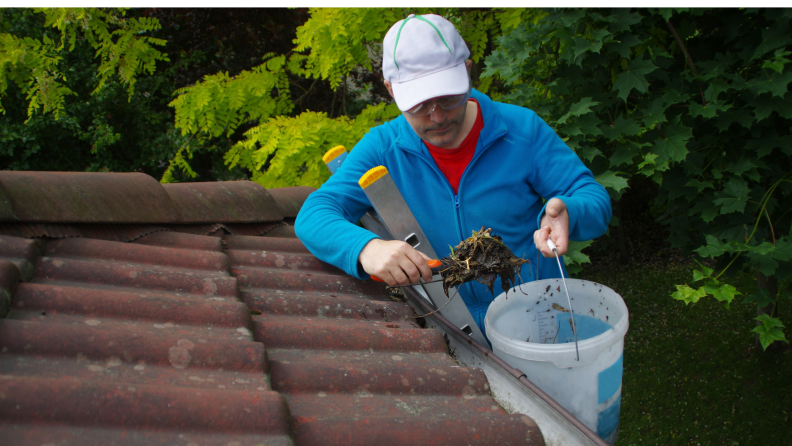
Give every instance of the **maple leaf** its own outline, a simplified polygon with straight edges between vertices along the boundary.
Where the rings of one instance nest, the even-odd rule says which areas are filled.
[[[618,91],[618,98],[625,100],[632,90],[635,89],[642,93],[648,92],[649,83],[644,76],[659,68],[653,64],[651,60],[641,59],[635,59],[630,62],[626,70],[620,74],[614,84],[613,89]]]
[[[750,191],[746,182],[741,179],[733,179],[725,184],[723,191],[716,192],[715,196],[717,197],[713,202],[716,206],[720,206],[720,215],[736,212],[743,212],[748,199],[748,195]]]
[[[787,91],[787,86],[792,80],[792,72],[778,73],[773,71],[768,74],[766,70],[763,72],[768,75],[751,80],[746,84],[747,88],[755,94],[759,95],[766,92],[770,92],[774,96],[783,97]]]
[[[686,304],[695,303],[703,297],[706,296],[706,293],[703,286],[696,290],[687,285],[676,285],[677,291],[672,294],[671,297],[677,300],[681,300]]]
[[[777,318],[773,318],[766,314],[762,314],[754,319],[762,323],[753,329],[752,332],[759,334],[760,340],[764,350],[774,341],[782,341],[788,343],[783,332],[784,324]]]
[[[616,172],[610,171],[607,171],[595,176],[595,180],[603,186],[603,187],[610,188],[618,192],[623,189],[628,187],[627,179],[617,176]]]
[[[611,140],[615,140],[620,138],[624,135],[635,135],[641,132],[641,128],[636,121],[630,118],[625,118],[620,115],[615,121],[612,126],[607,126],[602,128],[603,134],[606,137]]]
[[[576,116],[580,116],[591,112],[591,107],[600,104],[600,102],[593,101],[591,97],[584,97],[577,102],[571,105],[569,111],[558,120],[558,124],[564,124],[568,118]]]
[[[688,152],[687,147],[687,141],[692,138],[692,129],[679,124],[672,124],[663,127],[664,138],[655,140],[653,152],[657,154],[661,159],[675,161],[683,161],[686,157]]]

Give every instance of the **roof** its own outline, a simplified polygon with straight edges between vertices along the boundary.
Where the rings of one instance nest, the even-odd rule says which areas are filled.
[[[540,430],[529,416],[508,413],[491,397],[489,381],[481,369],[462,366],[450,356],[445,334],[422,326],[408,303],[392,299],[381,284],[356,280],[311,255],[294,235],[292,222],[311,188],[266,189],[249,181],[177,184],[161,184],[144,174],[27,172],[0,172],[0,316],[0,402],[0,444],[161,444],[200,445],[295,444],[544,444]]]

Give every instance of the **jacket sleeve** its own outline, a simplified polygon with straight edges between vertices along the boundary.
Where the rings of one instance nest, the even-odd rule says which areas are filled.
[[[569,216],[569,240],[580,241],[591,240],[604,234],[608,227],[612,212],[609,194],[594,178],[592,173],[579,158],[541,118],[533,114],[532,124],[534,138],[533,151],[532,186],[540,195],[548,200],[552,198],[559,198],[565,203]],[[546,203],[537,217],[537,227],[540,227],[541,219],[545,212]]]
[[[310,194],[302,206],[295,223],[295,231],[297,236],[316,257],[341,269],[351,276],[365,280],[370,277],[359,265],[358,256],[367,243],[378,236],[371,232],[355,224],[372,206],[358,182],[361,176],[370,169],[382,164],[380,152],[381,143],[376,131],[370,131],[351,151],[342,165],[318,190]]]

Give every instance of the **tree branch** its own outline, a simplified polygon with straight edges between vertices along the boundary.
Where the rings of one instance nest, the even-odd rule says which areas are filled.
[[[319,79],[320,78],[316,78],[307,91],[306,89],[305,92],[295,100],[293,101],[296,103],[300,104],[301,107],[301,101],[312,92]]]
[[[683,41],[678,34],[674,27],[668,19],[666,22],[677,43],[681,49],[686,58],[687,63],[691,68],[696,78],[702,98],[702,106],[706,107],[706,103],[701,85],[701,81],[698,79],[699,75],[698,71],[690,55],[685,46]]]

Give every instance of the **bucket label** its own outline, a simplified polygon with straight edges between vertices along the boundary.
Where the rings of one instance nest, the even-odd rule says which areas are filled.
[[[612,397],[620,387],[622,383],[623,367],[623,353],[612,365],[598,374],[598,405],[601,404]]]
[[[598,414],[597,435],[606,440],[619,427],[620,403],[621,398],[619,396],[609,407]]]
[[[623,353],[611,366],[602,371],[598,375],[598,405],[606,407],[599,409],[597,429],[597,435],[603,438],[607,438],[617,429],[619,422],[621,394],[621,388],[623,372]]]

